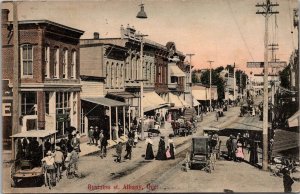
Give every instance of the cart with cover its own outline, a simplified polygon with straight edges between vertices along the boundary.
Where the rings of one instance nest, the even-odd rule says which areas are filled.
[[[189,165],[191,169],[195,168],[197,166],[201,167],[203,169],[207,172],[211,173],[213,166],[211,158],[210,140],[210,137],[206,136],[199,136],[201,137],[196,137],[192,138],[192,143],[190,156]]]
[[[47,130],[31,130],[15,134],[11,136],[12,140],[13,150],[13,163],[11,166],[11,186],[15,187],[18,182],[25,179],[32,179],[32,181],[40,182],[45,181],[44,183],[47,185],[49,184],[49,180],[46,174],[43,166],[41,160],[45,155],[45,142],[49,144],[51,142],[55,142],[56,136],[56,132]],[[35,147],[27,141],[30,140],[35,142]],[[32,151],[32,147],[36,148]]]

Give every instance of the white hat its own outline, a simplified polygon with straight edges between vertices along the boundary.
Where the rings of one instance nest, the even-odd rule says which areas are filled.
[[[49,150],[46,155],[48,155],[48,156],[52,154],[53,153]]]

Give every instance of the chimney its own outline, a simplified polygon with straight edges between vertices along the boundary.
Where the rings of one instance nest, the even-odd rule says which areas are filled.
[[[1,19],[2,24],[6,24],[8,21],[8,16],[10,11],[7,9],[2,9],[2,21]]]
[[[99,39],[99,33],[98,32],[94,32],[94,39]]]

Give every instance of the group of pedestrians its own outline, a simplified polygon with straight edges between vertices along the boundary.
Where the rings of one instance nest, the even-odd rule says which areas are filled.
[[[157,154],[155,158],[156,160],[160,160],[175,159],[175,148],[172,133],[171,135],[170,133],[169,138],[167,141],[167,145],[166,145],[164,136],[161,136],[159,141]],[[147,145],[146,152],[145,160],[150,160],[154,159],[154,155],[152,147],[153,141],[152,143],[151,134],[146,141]]]
[[[234,160],[236,162],[240,162],[244,160],[244,155],[243,142],[242,137],[239,133],[237,137],[233,136],[235,135],[230,135],[229,138],[226,142],[226,146],[228,151],[228,159],[230,160]]]

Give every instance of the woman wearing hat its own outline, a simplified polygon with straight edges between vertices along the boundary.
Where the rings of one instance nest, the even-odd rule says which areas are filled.
[[[157,153],[156,160],[166,160],[166,150],[165,145],[164,136],[161,136],[158,147],[158,151]]]

